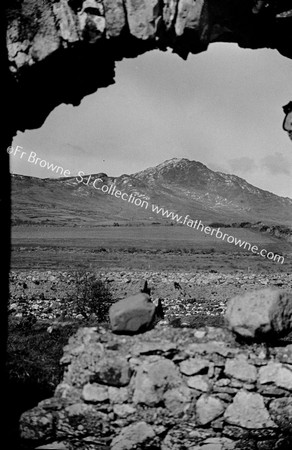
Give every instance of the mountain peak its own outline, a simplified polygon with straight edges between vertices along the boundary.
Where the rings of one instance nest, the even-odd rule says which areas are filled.
[[[43,202],[44,196],[39,192],[44,192],[47,182],[48,209],[54,203],[63,205],[68,193],[72,193],[73,204],[77,203],[82,210],[87,204],[90,211],[94,211],[96,206],[100,205],[100,211],[107,211],[107,217],[114,218],[118,221],[122,217],[127,217],[137,214],[137,218],[142,214],[140,209],[128,209],[128,201],[122,204],[109,201],[107,196],[95,189],[90,189],[95,178],[101,178],[104,184],[115,184],[116,189],[149,201],[164,207],[169,211],[179,211],[180,215],[188,213],[192,217],[199,217],[202,221],[231,223],[241,221],[264,221],[270,223],[291,223],[292,211],[292,200],[283,198],[253,186],[243,179],[231,174],[216,172],[210,169],[203,163],[185,158],[173,158],[134,174],[111,177],[99,172],[87,177],[90,183],[80,183],[73,177],[69,179],[35,179],[31,177],[16,176],[12,177],[13,197],[18,199],[21,213],[19,220],[23,220],[23,205],[29,196],[33,205],[36,197],[40,196],[39,202]],[[143,217],[148,221],[154,220],[147,209]],[[36,214],[30,211],[24,220],[30,220],[30,214]],[[42,189],[38,188],[41,181]],[[73,206],[68,204],[69,210]]]
[[[207,179],[212,172],[208,167],[201,163],[197,161],[192,161],[186,158],[172,158],[161,163],[154,167],[148,168],[140,172],[133,174],[135,178],[146,182],[151,184],[155,181],[164,181],[174,183],[179,182],[188,183],[193,183],[194,180],[198,180],[202,181]]]
[[[165,161],[156,166],[156,168],[159,168],[171,166],[181,166],[194,165],[206,167],[205,165],[198,161],[187,159],[189,158],[174,158],[166,160]]]
[[[187,158],[181,158],[176,157],[166,160],[160,164],[158,165],[167,164],[176,163],[185,162],[187,163],[192,162]]]
[[[153,167],[150,167],[140,172],[133,174],[133,176],[138,176],[141,174],[148,174],[146,175],[157,173],[165,173],[170,170],[176,169],[186,171],[184,170],[190,171],[188,170],[199,168],[203,168],[209,170],[203,163],[194,160],[190,160],[186,158],[172,158],[165,161]]]

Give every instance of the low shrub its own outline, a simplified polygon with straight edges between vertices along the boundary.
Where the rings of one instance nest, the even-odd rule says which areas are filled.
[[[113,302],[113,298],[107,283],[100,279],[97,279],[94,274],[86,272],[75,272],[75,281],[76,291],[71,299],[73,308],[77,314],[80,314],[84,319],[88,319],[94,315],[97,318],[98,322],[108,322],[108,314],[109,308]]]

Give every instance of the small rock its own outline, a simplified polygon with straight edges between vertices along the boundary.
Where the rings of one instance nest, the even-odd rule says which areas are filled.
[[[99,384],[93,383],[88,383],[83,387],[82,396],[85,402],[92,403],[96,403],[103,402],[109,399],[108,391],[107,387],[98,385]]]
[[[185,375],[189,375],[187,376],[193,375],[199,373],[203,370],[208,368],[210,363],[208,360],[201,359],[197,358],[190,358],[181,362],[180,367],[180,371]]]
[[[215,437],[213,438],[208,438],[207,440],[203,441],[201,445],[200,446],[192,447],[193,450],[197,449],[200,450],[233,450],[235,447],[236,443],[230,439],[226,438]]]
[[[216,397],[207,395],[208,394],[203,394],[198,400],[196,404],[196,411],[197,417],[199,424],[204,425],[209,423],[218,417],[223,413],[225,408],[222,402]]]
[[[280,348],[277,350],[278,358],[281,361],[279,362],[285,363],[292,364],[292,344],[290,344],[285,347]]]
[[[196,375],[198,376],[194,376],[190,377],[186,380],[189,387],[203,392],[208,392],[209,388],[209,384],[205,378],[205,377],[201,375]]]
[[[111,386],[108,389],[109,398],[111,403],[120,404],[121,404],[128,401],[129,397],[129,393],[127,388],[121,387],[119,388]]]
[[[222,378],[216,381],[216,386],[220,387],[224,387],[229,386],[231,382],[230,379],[226,378]]]
[[[194,332],[194,336],[198,339],[201,339],[206,335],[206,331],[201,330],[197,330]]]
[[[11,303],[9,309],[11,312],[17,310],[18,306],[18,304],[16,303]]]
[[[152,427],[143,421],[141,421],[130,425],[122,429],[118,436],[113,439],[111,443],[111,450],[131,450],[137,446],[141,444],[145,445],[155,437],[154,431]]]
[[[113,410],[116,415],[122,418],[126,418],[129,415],[135,413],[136,409],[130,405],[126,404],[116,404],[115,406],[114,404]]]
[[[191,393],[190,389],[186,386],[182,384],[182,385],[172,389],[168,389],[165,393],[163,398],[164,398],[165,407],[168,409],[170,415],[176,416],[180,416],[187,408],[191,400]]]

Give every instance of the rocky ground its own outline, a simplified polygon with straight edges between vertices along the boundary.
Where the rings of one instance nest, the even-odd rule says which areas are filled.
[[[241,272],[227,274],[213,270],[200,272],[142,271],[100,271],[95,274],[107,283],[113,296],[113,300],[118,300],[141,290],[146,279],[151,290],[152,299],[162,298],[163,302],[166,324],[171,317],[179,319],[181,325],[188,325],[189,321],[200,314],[204,314],[208,316],[223,316],[227,300],[233,296],[249,290],[272,286],[292,292],[292,274],[285,273],[261,274]],[[78,318],[73,307],[76,290],[76,273],[68,271],[35,271],[12,271],[10,277],[10,293],[9,312],[12,317],[21,318],[24,312],[32,314],[38,319],[49,321]]]

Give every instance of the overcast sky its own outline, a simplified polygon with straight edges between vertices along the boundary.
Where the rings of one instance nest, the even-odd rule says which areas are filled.
[[[80,170],[89,173],[104,172],[115,177],[124,173],[133,173],[175,157],[183,157],[202,162],[211,169],[236,174],[254,185],[279,195],[292,197],[292,143],[281,127],[284,117],[282,106],[292,99],[291,79],[292,71],[292,61],[271,50],[241,50],[234,44],[211,44],[207,52],[196,55],[190,55],[186,62],[170,52],[164,53],[156,51],[117,63],[115,84],[84,98],[78,108],[63,104],[54,110],[40,129],[17,133],[12,146],[19,145],[29,154],[33,150],[41,159],[55,163],[69,170],[73,176]],[[40,177],[55,176],[50,171],[16,156],[11,158],[11,172]]]

